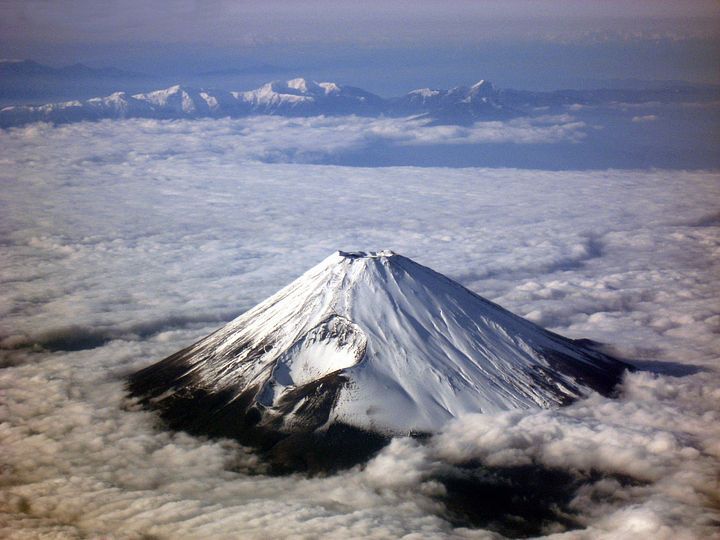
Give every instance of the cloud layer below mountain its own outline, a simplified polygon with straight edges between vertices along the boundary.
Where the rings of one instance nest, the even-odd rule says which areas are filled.
[[[323,116],[292,118],[272,116],[256,116],[239,119],[180,121],[139,120],[103,121],[91,126],[85,124],[67,125],[55,128],[49,124],[37,123],[27,127],[7,130],[2,137],[8,143],[22,144],[26,141],[45,139],[49,134],[54,141],[74,141],[90,134],[124,142],[119,146],[134,154],[122,157],[114,150],[106,156],[95,156],[102,161],[122,159],[153,153],[165,144],[158,135],[175,134],[174,148],[162,150],[180,155],[219,154],[243,161],[286,162],[323,162],[342,152],[360,150],[373,144],[388,143],[404,146],[457,145],[470,145],[482,143],[547,144],[562,142],[577,142],[584,139],[586,124],[569,115],[551,115],[531,118],[527,117],[503,121],[482,121],[466,127],[453,125],[432,125],[429,120],[418,118],[375,118],[351,116]],[[137,148],[129,148],[130,137],[137,142]]]
[[[0,354],[4,367],[0,373],[0,436],[3,452],[0,531],[12,538],[109,536],[120,538],[159,537],[268,538],[492,538],[490,531],[454,527],[444,516],[442,474],[472,461],[496,468],[534,466],[566,472],[579,482],[567,509],[581,528],[563,532],[563,520],[545,523],[544,533],[557,538],[708,538],[719,520],[717,471],[720,463],[720,394],[717,390],[720,256],[719,175],[711,172],[625,171],[548,172],[508,169],[354,168],[307,164],[362,143],[368,133],[422,146],[422,137],[466,137],[371,120],[310,120],[276,118],[271,121],[109,122],[53,127],[42,125],[0,132],[0,234]],[[557,411],[524,411],[459,419],[425,444],[398,439],[365,468],[323,478],[265,476],[255,455],[228,441],[208,441],[162,431],[153,415],[136,409],[123,395],[123,377],[204,335],[273,292],[335,249],[375,249],[391,248],[452,277],[511,310],[569,336],[593,338],[652,371],[628,375],[618,399],[591,398]]]

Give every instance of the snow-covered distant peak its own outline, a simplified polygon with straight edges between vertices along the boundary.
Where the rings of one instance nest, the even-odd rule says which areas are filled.
[[[197,113],[199,104],[195,99],[200,97],[196,91],[177,84],[167,88],[146,93],[137,94],[132,96],[134,99],[148,103],[157,108],[162,112],[170,113],[171,112],[181,113],[187,115],[193,115]]]
[[[411,95],[415,95],[420,96],[424,98],[434,97],[439,95],[442,93],[438,90],[434,90],[429,88],[423,88],[417,89],[408,93]]]
[[[272,93],[305,96],[319,96],[332,94],[342,92],[342,87],[335,83],[331,82],[321,82],[311,81],[304,78],[297,78],[286,81],[275,81],[265,84],[261,88],[246,93],[256,93],[266,95]]]
[[[105,97],[96,97],[86,100],[90,103],[110,103],[123,101],[127,101],[129,97],[126,92],[120,91],[109,95]]]
[[[250,109],[256,112],[268,114],[355,114],[368,111],[379,112],[382,108],[382,99],[360,89],[349,87],[345,87],[333,82],[317,82],[302,78],[296,78],[288,81],[274,81],[254,90],[243,92],[233,93],[236,99],[249,105]]]
[[[625,365],[568,339],[549,332],[501,308],[442,275],[392,251],[338,251],[263,302],[198,343],[133,376],[135,394],[161,396],[178,404],[184,399],[228,399],[256,418],[259,426],[286,432],[323,429],[334,422],[385,434],[438,431],[449,420],[468,413],[491,413],[509,409],[557,406],[596,390],[608,393],[618,380]],[[187,403],[194,410],[203,410],[203,403]]]
[[[317,85],[322,88],[326,95],[340,93],[342,90],[341,86],[333,82],[322,82]]]
[[[131,105],[131,101],[135,101],[134,99],[129,97],[125,92],[117,92],[105,97],[88,99],[86,103],[89,107],[100,110],[112,109],[117,114],[123,115],[130,111]]]
[[[296,90],[300,93],[310,95],[325,95],[336,94],[342,92],[342,87],[336,83],[332,82],[321,82],[311,81],[304,78],[296,78],[286,82],[285,85],[288,89]]]
[[[313,97],[305,94],[303,91],[289,85],[292,81],[299,89],[307,86],[298,82],[299,78],[289,82],[275,81],[268,83],[257,89],[233,94],[240,100],[247,102],[252,107],[262,112],[271,112],[283,108],[293,108],[300,104],[313,101]]]
[[[320,87],[317,83],[313,81],[309,81],[303,78],[296,78],[286,82],[287,88],[293,89],[305,94],[313,93],[317,93]]]
[[[137,99],[141,99],[159,103],[165,102],[172,97],[183,94],[187,94],[187,89],[178,84],[164,89],[161,89],[145,93],[136,94],[132,96]]]
[[[307,92],[308,81],[303,78],[296,78],[287,81],[287,87],[294,88],[303,91]]]
[[[484,80],[480,80],[471,86],[470,89],[469,94],[473,96],[478,95],[484,97],[489,97],[493,95],[496,91],[492,83],[488,81]]]

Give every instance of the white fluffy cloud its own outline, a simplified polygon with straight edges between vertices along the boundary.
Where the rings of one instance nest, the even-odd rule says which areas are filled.
[[[3,136],[4,143],[35,140],[39,144],[49,133],[54,141],[75,141],[90,134],[100,139],[118,141],[118,148],[99,155],[84,154],[83,158],[90,161],[125,163],[141,161],[147,156],[157,157],[159,152],[182,159],[200,155],[205,157],[222,155],[228,159],[273,162],[322,162],[339,153],[362,149],[376,143],[392,143],[405,146],[494,144],[501,143],[528,144],[577,142],[584,138],[586,125],[570,115],[549,115],[531,118],[526,117],[502,121],[481,121],[470,126],[434,125],[427,118],[378,118],[349,116],[307,117],[255,116],[250,118],[167,122],[154,120],[104,121],[91,126],[85,123],[68,125],[57,128],[41,123],[7,131]],[[167,147],[166,140],[172,133],[174,145]],[[101,143],[95,150],[104,149]]]
[[[717,210],[720,191],[717,173],[652,171],[545,172],[503,169],[357,168],[256,161],[303,161],[354,145],[375,128],[400,141],[411,132],[383,122],[280,119],[274,124],[221,121],[169,122],[141,121],[32,127],[0,132],[0,280],[0,361],[0,435],[4,460],[0,514],[6,536],[21,538],[101,536],[222,537],[371,538],[492,537],[487,531],[455,528],[443,519],[436,471],[470,459],[500,468],[529,463],[584,474],[591,469],[602,477],[588,479],[571,504],[585,528],[558,534],[561,538],[627,537],[686,538],[707,536],[718,517],[716,472],[720,461],[717,382],[719,313],[717,303],[720,250]],[[428,443],[397,440],[366,468],[324,478],[264,476],[254,455],[227,441],[208,441],[160,431],[152,414],[132,409],[123,394],[123,377],[204,335],[282,286],[333,250],[391,248],[455,278],[484,296],[569,336],[597,339],[663,374],[631,374],[618,401],[594,397],[562,410],[464,417]]]

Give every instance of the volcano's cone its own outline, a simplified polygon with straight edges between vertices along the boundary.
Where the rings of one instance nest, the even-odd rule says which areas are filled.
[[[391,251],[372,253],[337,252],[268,299],[209,336],[130,377],[129,391],[160,411],[172,427],[199,433],[235,436],[242,441],[271,446],[291,434],[357,430],[381,436],[438,431],[449,420],[466,413],[491,413],[508,409],[561,406],[594,390],[607,395],[618,382],[627,365],[576,342],[545,330],[480,297],[450,279]]]

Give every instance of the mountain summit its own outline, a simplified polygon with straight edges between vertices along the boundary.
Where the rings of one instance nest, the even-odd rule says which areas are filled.
[[[337,252],[263,302],[204,339],[131,376],[129,391],[159,410],[172,427],[200,433],[230,435],[244,442],[270,444],[296,433],[322,433],[339,426],[384,437],[439,431],[447,421],[467,413],[491,413],[512,409],[557,407],[594,391],[609,394],[624,372],[625,364],[522,319],[438,273],[392,251],[366,252]]]

